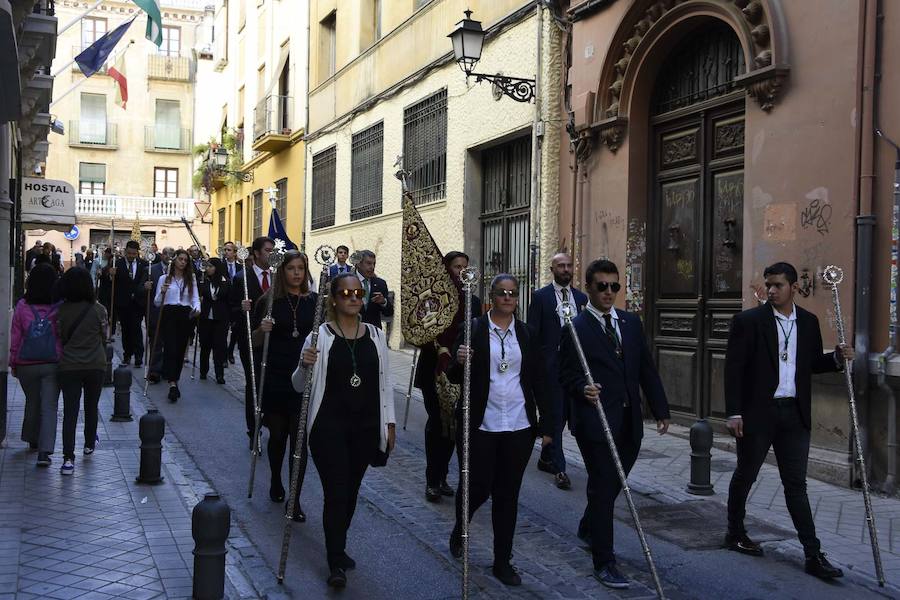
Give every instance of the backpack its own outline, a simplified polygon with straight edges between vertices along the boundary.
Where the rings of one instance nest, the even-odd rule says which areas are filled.
[[[34,318],[29,327],[19,352],[19,359],[28,361],[53,363],[59,360],[57,353],[57,340],[50,317],[56,310],[57,305],[52,306],[45,317],[41,317],[39,312],[32,305],[28,305],[33,314]]]

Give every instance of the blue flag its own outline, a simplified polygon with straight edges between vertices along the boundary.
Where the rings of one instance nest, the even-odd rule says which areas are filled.
[[[122,24],[112,31],[99,38],[92,44],[78,55],[75,60],[85,77],[90,77],[101,69],[109,56],[136,17]]]
[[[274,240],[279,239],[285,243],[284,250],[298,250],[297,246],[289,239],[278,214],[277,209],[273,207],[271,213],[268,234],[268,236]]]

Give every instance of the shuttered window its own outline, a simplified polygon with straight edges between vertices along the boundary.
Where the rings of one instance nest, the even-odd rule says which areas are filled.
[[[351,221],[382,213],[383,141],[383,123],[379,123],[352,136],[352,158]]]
[[[287,229],[288,216],[287,193],[287,178],[284,178],[275,182],[275,186],[277,190],[276,195],[276,208],[286,233]]]
[[[252,230],[254,239],[262,235],[262,212],[263,195],[262,190],[257,190],[253,193],[252,202],[252,215],[253,223]]]
[[[311,229],[317,229],[335,225],[335,195],[336,173],[336,148],[332,147],[313,156],[312,173],[312,202]]]
[[[446,194],[447,110],[447,91],[444,89],[404,110],[404,167],[411,172],[410,185],[416,205],[444,198]]]

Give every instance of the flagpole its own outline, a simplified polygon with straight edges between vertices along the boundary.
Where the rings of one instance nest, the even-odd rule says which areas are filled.
[[[63,27],[57,32],[57,36],[60,36],[66,31],[80,21],[90,13],[94,11],[101,4],[103,0],[97,0],[93,5],[80,15],[75,18],[70,22]]]
[[[86,77],[77,82],[61,95],[50,103],[49,107],[51,108],[68,95],[86,82],[89,78]],[[111,62],[113,63],[117,60],[135,43],[134,40],[130,40],[127,46],[117,54],[106,61],[107,63]],[[73,63],[74,59],[66,65],[67,67]]]

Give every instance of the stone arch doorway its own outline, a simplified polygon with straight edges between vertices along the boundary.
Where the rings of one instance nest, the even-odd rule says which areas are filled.
[[[700,417],[724,418],[723,368],[730,318],[742,308],[743,198],[744,179],[745,93],[735,87],[734,79],[745,71],[744,55],[735,32],[722,21],[709,20],[692,29],[671,47],[659,70],[649,99],[647,161],[649,172],[647,234],[648,266],[647,329],[672,408],[685,419]]]

